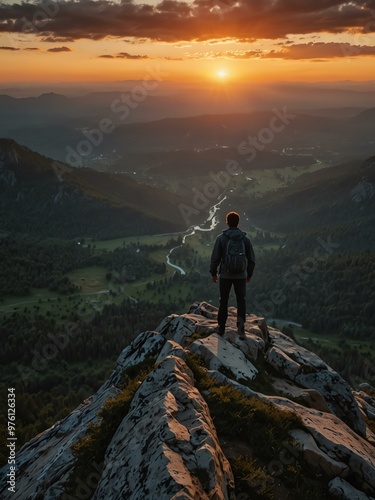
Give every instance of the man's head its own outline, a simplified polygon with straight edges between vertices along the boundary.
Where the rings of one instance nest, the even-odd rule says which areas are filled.
[[[227,224],[230,228],[237,227],[239,223],[239,218],[240,220],[239,214],[235,212],[229,212],[226,216],[226,222]]]

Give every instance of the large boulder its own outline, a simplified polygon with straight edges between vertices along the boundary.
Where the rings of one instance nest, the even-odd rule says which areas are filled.
[[[210,370],[224,370],[232,375],[235,379],[240,380],[250,381],[254,379],[258,371],[239,349],[234,346],[229,342],[216,333],[206,338],[194,341],[189,347],[190,351],[201,356]]]
[[[296,376],[295,382],[301,386],[307,388],[312,388],[318,391],[324,398],[331,411],[346,423],[359,434],[366,437],[366,426],[359,409],[358,404],[355,398],[352,390],[348,383],[337,373],[331,369],[327,369],[312,373],[305,374],[301,373]]]
[[[301,416],[305,429],[313,438],[319,448],[330,457],[337,462],[342,463],[349,467],[351,474],[362,487],[363,491],[367,494],[375,495],[375,448],[365,439],[361,437],[334,414],[318,411],[314,409],[305,407],[289,400],[285,398],[280,398],[270,395],[268,399],[279,407],[288,411],[292,410]]]
[[[311,434],[301,429],[295,429],[290,432],[291,437],[300,445],[300,449],[307,462],[316,470],[325,474],[326,476],[331,477],[339,476],[343,477],[348,475],[350,471],[349,466],[330,457],[330,455],[319,448]]]
[[[272,345],[266,354],[266,361],[278,371],[301,387],[308,389],[313,389],[320,393],[324,399],[329,409],[346,423],[359,434],[364,437],[366,436],[366,425],[364,421],[353,391],[349,385],[338,373],[333,370],[318,356],[299,345],[289,337],[273,329],[269,333],[270,344]]]
[[[291,380],[295,380],[296,376],[297,376],[301,369],[301,365],[288,356],[287,354],[277,347],[273,347],[269,349],[266,355],[266,361],[276,370],[281,372]]]
[[[164,338],[168,340],[172,340],[177,343],[184,347],[190,343],[190,337],[194,334],[197,323],[197,320],[190,315],[183,315],[181,316],[173,314],[164,319],[157,328],[156,331],[161,334]]]
[[[297,344],[296,342],[286,335],[273,329],[269,334],[270,343],[278,348],[290,358],[297,362],[301,366],[306,367],[306,369],[327,369],[328,367],[326,363],[318,356],[314,353]]]
[[[368,496],[364,492],[360,491],[341,477],[337,477],[331,481],[330,480],[329,487],[329,492],[336,497],[342,500],[370,500]]]

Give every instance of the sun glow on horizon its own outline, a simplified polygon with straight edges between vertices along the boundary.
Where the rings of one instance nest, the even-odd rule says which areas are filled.
[[[216,72],[216,76],[220,79],[224,79],[228,77],[228,71],[225,69],[220,69]]]

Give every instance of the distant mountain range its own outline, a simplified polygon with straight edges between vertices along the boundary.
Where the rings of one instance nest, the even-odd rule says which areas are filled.
[[[150,121],[144,119],[157,116],[156,107],[161,110],[165,104],[167,114],[175,109],[182,113],[176,101],[165,98],[149,96],[147,102],[147,116],[141,116],[141,105],[131,111],[117,99],[104,97],[94,99],[94,104],[90,108],[90,99],[74,99],[52,94],[37,98],[19,99],[0,96],[0,135],[10,138],[59,161],[68,162],[76,166],[90,166],[102,163],[103,157],[116,162],[117,170],[133,169],[144,154],[154,154],[157,165],[170,162],[168,158],[159,158],[163,154],[167,155],[182,150],[189,154],[200,149],[201,158],[207,154],[203,150],[223,148],[233,148],[236,155],[241,144],[246,144],[250,137],[257,138],[263,133],[267,142],[261,143],[262,152],[270,153],[277,151],[279,156],[285,148],[309,148],[313,157],[318,154],[321,160],[332,158],[341,159],[351,156],[370,156],[375,151],[375,139],[372,132],[375,115],[375,108],[362,110],[352,117],[354,110],[346,108],[332,111],[329,117],[329,110],[313,111],[309,114],[292,111],[285,105],[265,111],[258,111],[250,113],[204,114],[197,112],[197,116],[168,118]],[[139,123],[128,123],[120,118],[128,113],[133,119],[136,112]],[[277,124],[277,132],[265,132],[273,123]],[[276,115],[293,117],[282,122]],[[291,156],[301,156],[298,151],[290,151]],[[265,162],[266,168],[276,167]],[[295,157],[294,164],[302,160]],[[247,168],[258,168],[253,164]]]
[[[83,165],[89,165],[102,154],[117,158],[128,154],[183,149],[222,147],[236,147],[250,135],[257,135],[264,127],[268,127],[275,109],[296,113],[297,117],[266,146],[270,152],[273,148],[314,146],[344,154],[355,154],[359,147],[367,149],[362,154],[370,156],[369,143],[374,141],[371,131],[375,111],[375,92],[361,91],[345,88],[285,84],[266,86],[229,87],[179,88],[166,84],[167,91],[162,95],[162,87],[156,92],[147,93],[141,100],[135,100],[133,90],[138,85],[124,85],[124,91],[94,92],[78,96],[67,96],[51,92],[35,97],[12,97],[0,94],[0,136],[7,137],[60,161],[66,161],[68,148],[76,149],[80,142],[87,139],[85,133],[99,128],[103,119],[110,121],[115,130],[104,134],[104,140],[96,144],[88,158],[83,157]]]
[[[141,185],[126,175],[101,173],[87,168],[75,169],[56,162],[8,139],[0,139],[0,232],[7,232],[11,231],[49,237],[75,237],[89,236],[99,238],[173,231],[186,228],[177,207],[183,201],[181,197],[145,185]]]

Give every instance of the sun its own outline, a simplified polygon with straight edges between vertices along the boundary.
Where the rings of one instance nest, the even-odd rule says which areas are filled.
[[[228,75],[228,73],[226,69],[220,69],[216,72],[216,76],[220,79],[225,79]]]

